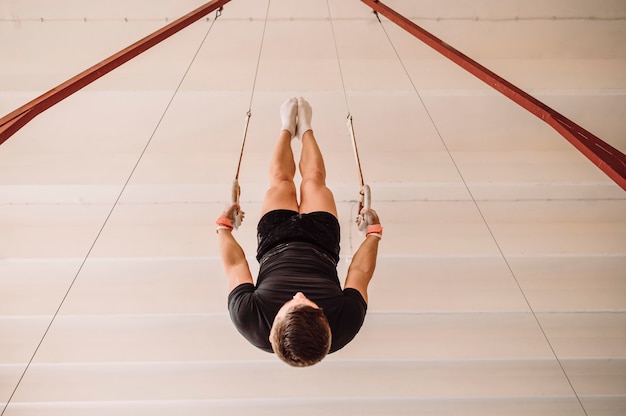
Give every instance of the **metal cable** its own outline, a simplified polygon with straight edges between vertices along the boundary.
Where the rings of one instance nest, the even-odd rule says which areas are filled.
[[[363,207],[364,189],[365,184],[356,140],[356,136],[354,130],[353,121],[349,106],[349,102],[345,84],[344,76],[339,53],[334,25],[329,3],[330,1],[326,0],[334,46],[335,50],[336,58],[340,75],[342,87],[347,113],[348,127],[352,143],[355,159],[357,166],[360,184],[361,188],[360,193],[360,200],[359,213]]]
[[[0,414],[0,416],[4,415],[13,398],[44,341],[60,311],[69,295],[69,294],[92,252],[98,240],[105,228],[141,161],[166,115],[190,69],[195,61],[211,30],[218,17],[221,15],[221,9],[216,12],[216,18],[213,20],[184,73],[154,129],[119,193],[113,205],[109,211],[104,221],[81,263],[76,273],[64,295],[58,307],[55,311],[40,340],[29,360],[17,383]]]
[[[401,65],[430,121],[447,153],[472,201],[496,247],[500,256],[503,260],[511,276],[514,280],[537,325],[550,349],[584,413],[588,414],[564,367],[546,333],[538,317],[524,291],[520,283],[495,236],[468,184],[462,174],[433,118],[406,67],[401,57],[377,13],[374,12],[397,58]]]
[[[245,125],[244,130],[242,144],[241,148],[238,162],[235,177],[235,181],[238,181],[245,146],[247,135],[250,119],[252,115],[252,105],[255,92],[259,69],[262,53],[264,42],[268,19],[271,2],[271,0],[268,0],[262,35],[257,60],[256,66],[248,108],[246,115]]]

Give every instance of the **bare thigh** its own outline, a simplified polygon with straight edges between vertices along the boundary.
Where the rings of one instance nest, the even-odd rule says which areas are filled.
[[[319,211],[327,212],[337,217],[337,209],[333,193],[322,181],[316,180],[303,180],[300,188],[301,192],[301,200],[299,210],[300,213],[309,213]]]
[[[294,185],[293,181],[286,180],[282,181],[279,181],[272,185],[267,191],[262,205],[261,216],[262,216],[268,212],[279,209],[283,209],[292,210],[298,212],[299,210],[297,199],[295,184]]]

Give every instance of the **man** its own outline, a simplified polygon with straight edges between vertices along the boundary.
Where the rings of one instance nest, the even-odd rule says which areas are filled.
[[[216,221],[220,252],[228,282],[228,303],[230,316],[238,331],[251,343],[262,350],[275,353],[289,365],[302,367],[312,365],[320,361],[328,354],[340,349],[353,339],[363,324],[367,307],[367,289],[375,269],[378,246],[383,231],[377,215],[372,209],[362,213],[369,225],[366,238],[354,255],[342,291],[336,269],[339,258],[340,231],[334,195],[326,186],[326,173],[323,158],[311,128],[312,110],[308,102],[301,98],[291,98],[282,105],[280,110],[282,127],[269,169],[270,186],[263,201],[262,216],[257,227],[258,247],[256,257],[261,267],[255,285],[243,251],[232,235],[232,218],[239,206],[228,207]],[[299,166],[301,175],[300,198],[298,203],[294,179],[296,167],[291,145],[293,137],[303,142]]]

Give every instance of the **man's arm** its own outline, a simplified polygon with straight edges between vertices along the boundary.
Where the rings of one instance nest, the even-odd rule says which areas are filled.
[[[248,263],[243,250],[234,237],[231,230],[219,226],[217,231],[219,243],[219,248],[224,270],[228,280],[228,293],[241,284],[246,283],[253,283],[253,280]],[[223,217],[230,218],[233,209],[240,209],[236,206],[233,206],[224,211]]]
[[[366,302],[368,302],[367,289],[370,282],[373,276],[376,265],[378,247],[381,237],[369,234],[360,246],[354,255],[351,263],[348,269],[345,285],[346,288],[352,288],[358,290]],[[381,225],[377,215],[373,210],[369,210],[368,214],[368,223],[371,225]]]
[[[253,283],[253,281],[249,266],[242,248],[235,239],[230,230],[220,229],[218,234],[220,253],[225,273],[228,279],[228,293],[241,284],[246,283]]]

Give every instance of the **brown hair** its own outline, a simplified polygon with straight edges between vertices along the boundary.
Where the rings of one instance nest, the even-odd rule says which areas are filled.
[[[288,311],[284,318],[276,322],[270,338],[273,349],[277,356],[291,366],[300,367],[310,366],[319,362],[328,354],[331,344],[331,331],[326,317],[321,308],[317,308],[307,305],[299,305]]]

